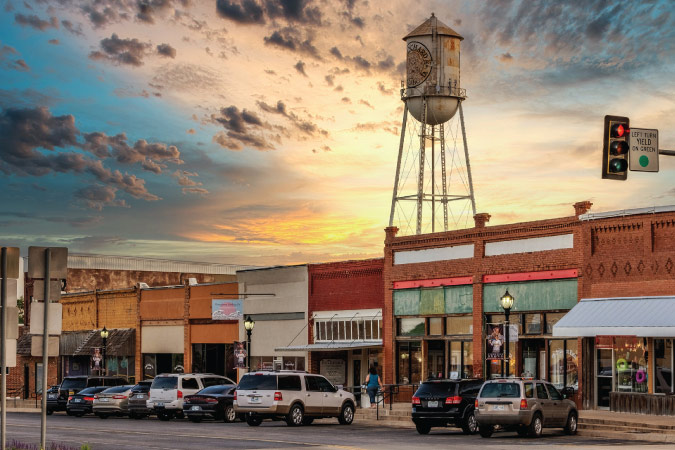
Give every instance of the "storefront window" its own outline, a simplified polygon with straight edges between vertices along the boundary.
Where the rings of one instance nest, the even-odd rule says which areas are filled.
[[[502,377],[504,370],[504,360],[488,360],[487,363],[489,378],[497,378]],[[510,359],[509,370],[509,376],[518,376],[515,371],[517,362],[514,356],[516,353],[516,343],[512,342],[509,342],[509,355]]]
[[[646,347],[646,339],[629,337],[621,338],[616,337],[614,341],[616,375],[615,380],[614,390],[621,392],[647,392],[648,383],[647,378],[648,369],[645,355]]]
[[[578,375],[579,367],[578,348],[578,344],[576,340],[566,340],[566,381],[565,386],[574,388],[575,392],[578,391]]]
[[[564,344],[564,340],[549,340],[549,381],[558,388],[564,387],[565,363]]]
[[[438,317],[432,317],[434,318],[429,318],[429,335],[437,336],[443,334],[443,328],[442,330],[443,323],[443,319]]]
[[[424,318],[402,318],[398,320],[398,336],[423,336],[425,333],[425,322]]]
[[[403,384],[418,384],[421,380],[422,357],[421,346],[421,342],[417,341],[410,342],[399,342],[397,355],[398,365],[398,383]]]
[[[546,334],[552,334],[553,332],[553,326],[566,314],[564,313],[546,313],[545,317],[546,319]]]
[[[446,335],[471,335],[473,332],[473,317],[470,315],[466,316],[454,316],[446,318]]]
[[[655,363],[654,386],[655,393],[673,393],[673,380],[672,376],[673,362],[673,341],[670,339],[654,339]]]
[[[537,314],[525,314],[525,334],[542,334],[541,314],[535,313]]]

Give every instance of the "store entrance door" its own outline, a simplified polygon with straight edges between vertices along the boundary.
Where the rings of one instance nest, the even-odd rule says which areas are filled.
[[[613,358],[613,349],[596,349],[596,405],[598,409],[609,409],[610,405],[610,393],[612,390],[613,376]]]
[[[428,349],[428,354],[427,377],[430,378],[445,378],[445,350],[446,342],[439,340],[437,341],[427,341]]]
[[[522,339],[522,375],[539,379],[546,379],[546,341],[543,339]]]

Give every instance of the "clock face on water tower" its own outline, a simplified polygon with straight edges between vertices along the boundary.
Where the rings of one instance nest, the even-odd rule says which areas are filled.
[[[432,62],[432,58],[430,52],[425,45],[416,41],[412,41],[407,44],[407,87],[414,87],[419,85],[425,81],[431,72]]]

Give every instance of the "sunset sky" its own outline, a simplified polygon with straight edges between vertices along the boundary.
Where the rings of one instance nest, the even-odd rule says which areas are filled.
[[[432,14],[462,35],[462,87],[468,90],[464,110],[478,212],[491,213],[491,225],[573,215],[574,202],[590,199],[595,212],[675,203],[675,157],[662,156],[660,173],[629,173],[627,182],[600,179],[603,115],[629,115],[633,127],[658,128],[662,149],[675,149],[675,12],[671,1],[552,1],[210,0],[0,0],[0,231],[3,245],[20,246],[25,254],[29,245],[69,246],[70,251],[259,265],[317,262],[382,256],[384,229],[388,224],[403,108],[399,93],[405,62],[404,36]]]

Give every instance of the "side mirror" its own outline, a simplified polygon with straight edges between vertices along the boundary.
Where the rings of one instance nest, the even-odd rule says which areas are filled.
[[[567,399],[573,397],[574,395],[574,388],[570,387],[567,387],[563,388],[561,393],[562,393],[563,398]]]

